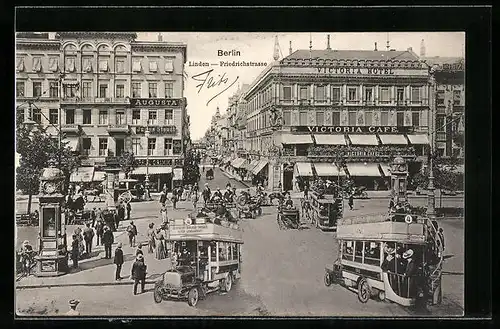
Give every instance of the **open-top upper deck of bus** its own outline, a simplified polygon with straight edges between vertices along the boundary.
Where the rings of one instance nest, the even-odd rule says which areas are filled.
[[[382,241],[391,241],[412,244],[426,244],[426,218],[414,215],[408,215],[412,217],[411,222],[399,221],[391,221],[389,215],[384,215],[373,215],[346,219],[342,219],[337,222],[337,239],[342,240],[359,240]]]
[[[235,223],[220,224],[215,224],[203,219],[197,218],[195,224],[187,224],[182,220],[177,220],[169,227],[170,233],[170,240],[175,241],[203,240],[210,241],[212,240],[217,241],[222,241],[239,243],[243,244],[243,230]]]
[[[323,194],[321,198],[320,198],[318,194],[313,191],[309,194],[312,200],[319,202],[317,203],[325,204],[329,204],[333,203],[337,200],[341,200],[341,198],[334,196],[336,195],[330,194]]]

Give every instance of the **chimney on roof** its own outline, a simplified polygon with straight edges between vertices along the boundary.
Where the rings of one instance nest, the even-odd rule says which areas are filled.
[[[407,50],[407,51],[412,52],[412,50],[413,52],[412,47],[408,47]]]
[[[289,41],[289,53],[291,56],[292,52],[292,41]]]
[[[330,36],[328,33],[327,38],[327,50],[331,50],[330,43]]]
[[[378,51],[377,46],[377,42],[375,42],[374,45],[374,51]]]
[[[158,42],[162,42],[163,40],[163,38],[162,33],[158,33],[158,37],[156,38],[158,38]]]
[[[273,58],[276,62],[279,59],[280,55],[278,39],[278,37],[276,34],[275,38],[274,51],[273,56]]]
[[[420,55],[421,57],[425,57],[426,51],[425,45],[424,43],[424,39],[421,40],[420,51]]]

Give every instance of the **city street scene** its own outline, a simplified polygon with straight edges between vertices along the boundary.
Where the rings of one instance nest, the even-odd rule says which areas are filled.
[[[131,316],[236,317],[312,316],[323,317],[455,317],[464,316],[464,214],[465,32],[327,33],[67,32],[16,32],[15,309],[17,318],[127,317]]]

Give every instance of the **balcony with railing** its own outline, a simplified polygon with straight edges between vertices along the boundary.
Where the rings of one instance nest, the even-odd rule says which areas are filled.
[[[77,135],[81,133],[81,125],[77,124],[62,124],[61,127],[61,131],[69,135]]]
[[[104,98],[98,97],[82,97],[84,98],[76,97],[63,97],[61,100],[61,104],[129,104],[129,98],[116,98],[108,97]]]
[[[128,134],[130,131],[130,126],[127,124],[109,124],[107,128],[108,133],[111,134]]]

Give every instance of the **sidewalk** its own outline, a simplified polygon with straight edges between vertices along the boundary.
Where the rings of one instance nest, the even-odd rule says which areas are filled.
[[[79,262],[79,269],[58,277],[36,277],[32,275],[17,282],[16,283],[16,289],[28,289],[52,287],[87,286],[131,285],[135,282],[130,279],[131,268],[135,258],[135,248],[128,245],[128,239],[125,231],[115,233],[115,243],[112,247],[112,259],[104,259],[104,246],[96,247],[95,251],[99,251],[97,256],[89,259],[83,260]],[[153,253],[148,253],[147,247],[142,247],[147,268],[146,284],[154,284],[159,277],[167,270],[171,267],[170,259],[156,260]],[[118,242],[122,242],[125,262],[122,267],[121,275],[123,279],[119,281],[115,281],[115,271],[116,267],[113,262],[114,251]],[[146,243],[138,238],[137,243]],[[70,259],[69,265],[73,264]]]
[[[238,177],[233,175],[228,172],[227,172],[222,168],[220,168],[221,172],[227,177],[231,179],[233,179],[239,182],[243,185],[247,187],[247,188],[251,188],[251,184],[242,180]]]

